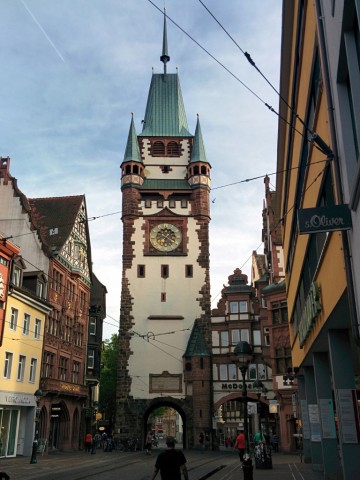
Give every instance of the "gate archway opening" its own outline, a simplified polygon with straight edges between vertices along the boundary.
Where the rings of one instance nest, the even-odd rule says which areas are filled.
[[[144,413],[143,420],[143,434],[142,445],[144,445],[146,435],[149,430],[157,437],[160,446],[164,446],[167,435],[174,437],[179,448],[186,448],[188,444],[188,429],[189,427],[185,412],[181,401],[179,401],[170,397],[160,397],[151,400]]]
[[[222,398],[214,405],[216,421],[216,434],[219,440],[220,446],[228,447],[234,444],[238,430],[244,428],[244,404],[242,394],[238,392],[229,394]],[[276,420],[273,416],[269,414],[269,410],[268,401],[262,398],[258,399],[255,394],[249,393],[246,400],[248,415],[248,433],[251,446],[253,437],[259,429],[259,425],[261,425],[261,429],[264,434],[268,434],[271,430],[272,426]]]

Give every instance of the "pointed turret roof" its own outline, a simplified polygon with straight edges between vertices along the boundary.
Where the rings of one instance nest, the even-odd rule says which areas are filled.
[[[123,162],[132,161],[142,163],[139,146],[137,138],[137,135],[134,123],[133,114],[132,115],[131,122],[129,132],[126,148]]]
[[[180,85],[178,74],[168,74],[166,71],[166,65],[170,58],[168,51],[166,23],[166,15],[164,11],[164,26],[162,54],[160,59],[164,64],[164,73],[160,74],[153,74],[149,91],[142,133],[138,136],[154,136],[167,137],[171,136],[178,137],[193,137],[189,130]]]
[[[153,74],[149,91],[142,133],[138,136],[170,136],[193,137],[189,131],[179,80],[178,74]]]
[[[193,326],[192,331],[189,338],[186,350],[183,357],[202,356],[209,356],[209,352],[205,342],[205,340],[199,325],[198,321],[196,320]]]
[[[199,114],[197,117],[197,122],[194,139],[194,142],[191,155],[190,163],[197,162],[207,162],[206,154],[202,135],[199,119]]]

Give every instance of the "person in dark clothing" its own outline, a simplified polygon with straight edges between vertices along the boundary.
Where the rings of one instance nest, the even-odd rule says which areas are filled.
[[[158,455],[155,465],[154,471],[151,480],[154,480],[160,470],[161,480],[181,480],[181,473],[182,471],[185,480],[189,480],[188,474],[186,466],[186,459],[182,451],[178,450],[175,450],[175,439],[172,437],[168,437],[166,440],[167,449]]]

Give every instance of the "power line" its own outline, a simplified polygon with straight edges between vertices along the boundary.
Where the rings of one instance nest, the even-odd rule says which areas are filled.
[[[221,62],[196,40],[177,23],[157,6],[152,0],[148,0],[160,13],[164,15],[181,31],[219,65],[254,96],[265,106],[292,129],[307,141],[310,142],[315,142],[315,146],[323,153],[329,156],[333,156],[333,152],[329,147],[321,138],[319,135],[309,129],[300,117],[292,110],[296,117],[302,124],[306,130],[310,135],[310,139],[299,130],[295,126],[292,121],[290,121],[283,117],[270,105],[266,102],[240,79],[227,67]],[[250,63],[257,67],[247,52],[243,52]],[[259,69],[258,71],[263,76]],[[280,94],[275,90],[278,95]]]
[[[198,0],[200,3],[207,11],[223,30],[226,34],[243,54],[250,64],[262,77],[275,92],[295,117],[302,124],[305,129],[310,135],[310,141],[315,142],[319,149],[325,154],[329,156],[333,156],[333,152],[326,143],[322,140],[320,136],[311,130],[304,121],[297,113],[288,103],[287,101],[257,66],[251,57],[249,53],[244,51],[230,34],[204,3],[202,0]],[[279,115],[278,115],[284,122],[286,120]],[[293,126],[290,123],[286,122],[289,126]],[[273,112],[277,114],[277,113],[270,108]]]

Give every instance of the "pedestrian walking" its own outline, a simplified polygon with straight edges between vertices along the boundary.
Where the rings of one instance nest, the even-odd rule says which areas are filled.
[[[86,433],[85,438],[85,452],[86,452],[90,453],[91,451],[92,441],[92,437],[91,433]]]
[[[266,443],[265,438],[262,432],[257,432],[254,436],[254,440],[255,446],[254,451],[255,465],[257,469],[271,469],[272,467],[271,449]]]
[[[189,480],[188,474],[186,466],[186,459],[182,451],[175,449],[175,439],[172,437],[167,437],[166,441],[167,449],[158,455],[155,465],[154,471],[151,480],[155,479],[160,470],[161,480],[181,480],[181,472],[183,475],[185,480]]]
[[[235,441],[234,449],[238,451],[240,461],[242,464],[244,460],[245,446],[245,437],[243,429],[240,429]]]
[[[205,447],[205,436],[203,432],[202,431],[199,435],[199,439],[200,449],[202,453],[204,453]]]
[[[147,455],[151,455],[151,451],[153,438],[153,435],[151,431],[148,431],[145,442],[145,446],[146,452]]]

